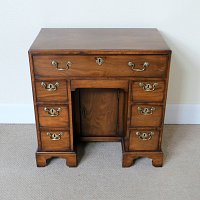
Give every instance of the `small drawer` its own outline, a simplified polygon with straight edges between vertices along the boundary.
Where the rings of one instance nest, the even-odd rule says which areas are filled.
[[[150,151],[157,150],[159,147],[159,131],[155,130],[142,130],[138,129],[136,130],[132,130],[130,131],[129,144],[129,150],[131,151],[135,151],[139,150],[143,151]]]
[[[147,77],[163,77],[166,75],[167,63],[168,57],[163,55],[132,55],[114,56],[112,55],[108,56],[102,55],[94,56],[84,55],[86,56],[58,55],[37,55],[33,57],[34,67],[34,71],[35,75],[40,76],[47,76],[63,77],[76,76],[80,77],[87,76],[103,77],[114,76],[124,76]]]
[[[139,105],[132,105],[131,110],[131,127],[138,126],[160,126],[162,121],[162,106],[152,105],[147,104],[149,105],[141,104],[143,105],[137,104]]]
[[[35,85],[36,87],[36,98],[38,102],[43,101],[47,102],[48,101],[66,101],[68,100],[67,93],[67,82],[65,81],[36,81]]]
[[[69,151],[70,149],[70,138],[69,131],[41,131],[41,137],[42,151]]]
[[[164,81],[141,81],[139,82],[133,82],[132,85],[132,100],[135,101],[152,102],[161,102],[164,100],[164,96],[165,86]]]
[[[46,106],[38,106],[39,120],[39,125],[42,127],[69,127],[69,111],[68,106],[50,105]]]

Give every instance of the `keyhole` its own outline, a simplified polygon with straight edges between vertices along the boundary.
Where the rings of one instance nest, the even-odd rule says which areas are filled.
[[[53,85],[51,84],[49,84],[49,89],[52,89],[53,87]]]
[[[147,84],[147,88],[150,89],[151,87],[151,85],[149,84]]]
[[[98,64],[101,65],[102,63],[102,59],[100,58],[98,58]]]
[[[147,137],[147,133],[143,133],[143,138],[146,138]]]
[[[99,58],[101,57],[97,58],[96,57],[96,62],[98,65],[102,65],[104,61],[103,58]]]
[[[54,115],[55,114],[55,110],[54,109],[50,109],[50,114]]]

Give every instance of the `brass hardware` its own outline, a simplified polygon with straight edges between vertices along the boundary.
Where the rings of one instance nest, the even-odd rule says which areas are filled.
[[[58,86],[59,86],[59,84],[57,81],[55,84],[51,83],[46,84],[45,82],[41,82],[41,86],[43,87],[48,91],[56,91]]]
[[[98,65],[102,65],[104,63],[104,59],[100,57],[98,57],[97,59],[96,57],[96,62]]]
[[[44,110],[45,112],[49,112],[48,113],[51,117],[55,117],[59,115],[59,113],[61,110],[61,108],[53,109],[55,108],[49,108],[45,107]]]
[[[57,68],[58,68],[59,63],[56,61],[54,60],[50,63]]]
[[[62,138],[60,137],[64,135],[61,131],[59,134],[48,132],[47,131],[47,136],[50,136],[50,139],[56,141],[54,140],[59,140]]]
[[[148,92],[155,91],[155,90],[158,85],[158,83],[150,84],[151,83],[146,83],[146,84],[141,82],[140,81],[139,86],[143,88],[143,90],[147,91]]]
[[[72,66],[72,62],[71,61],[67,61],[66,63],[66,67],[65,68],[59,67],[59,63],[57,61],[53,60],[51,63],[55,68],[56,66],[56,69],[61,71],[62,70],[67,70]]]
[[[142,69],[135,68],[134,69],[135,65],[132,61],[129,61],[128,64],[129,68],[130,66],[133,71],[141,72],[146,70],[146,69],[149,65],[149,63],[148,62],[144,62],[143,67]]]
[[[144,108],[138,107],[138,110],[140,114],[147,115],[152,115],[153,113],[154,110],[155,112],[155,107],[148,108]]]
[[[67,61],[66,66],[67,71],[72,65],[72,62],[71,61]]]
[[[136,132],[136,136],[137,135],[139,139],[144,140],[150,140],[154,134],[154,132]]]
[[[133,62],[129,61],[128,64],[128,66],[133,68],[134,66],[135,68],[135,64]]]

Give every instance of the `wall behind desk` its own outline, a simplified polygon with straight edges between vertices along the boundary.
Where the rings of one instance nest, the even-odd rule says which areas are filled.
[[[167,105],[166,123],[200,123],[200,92],[200,21],[200,11],[200,0],[170,0],[166,1],[154,0],[149,1],[147,0],[81,0],[59,0],[55,1],[49,0],[9,0],[1,1],[0,22],[0,108],[1,112],[0,119],[0,123],[34,123],[31,85],[27,52],[32,42],[37,35],[41,27],[67,27],[114,28],[128,28],[141,27],[150,28],[154,27],[159,29],[173,52],[171,69],[170,74],[170,81]]]

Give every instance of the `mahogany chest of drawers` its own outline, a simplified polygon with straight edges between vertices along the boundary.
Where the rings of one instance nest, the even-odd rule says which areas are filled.
[[[58,157],[66,159],[67,165],[71,167],[77,166],[77,154],[76,147],[79,141],[120,141],[122,145],[122,166],[127,167],[131,166],[134,160],[140,157],[147,157],[152,159],[152,164],[157,167],[163,165],[163,153],[161,148],[163,127],[168,83],[171,51],[165,43],[157,29],[42,29],[29,50],[29,55],[37,130],[38,148],[36,155],[37,166],[41,167],[46,165],[47,160],[54,157]]]

